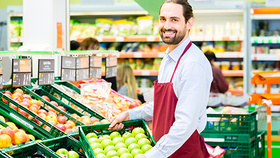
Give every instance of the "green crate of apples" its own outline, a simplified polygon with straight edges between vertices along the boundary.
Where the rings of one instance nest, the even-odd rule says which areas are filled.
[[[123,130],[117,131],[112,131],[108,130],[110,123],[106,124],[94,125],[88,125],[79,127],[79,135],[80,133],[79,139],[81,143],[83,149],[87,157],[94,158],[135,158],[139,155],[143,154],[152,148],[156,143],[152,136],[150,131],[145,121],[143,120],[135,120],[123,122],[124,126]]]
[[[86,158],[85,154],[84,153],[81,148],[81,143],[80,145],[79,141],[72,137],[67,135],[65,135],[63,136],[46,140],[39,142],[42,144],[46,146],[51,150],[57,155],[63,158]]]

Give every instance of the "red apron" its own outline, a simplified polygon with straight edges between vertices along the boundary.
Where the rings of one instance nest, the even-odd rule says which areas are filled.
[[[155,81],[154,86],[154,99],[153,122],[152,126],[154,139],[157,141],[164,135],[168,133],[175,120],[175,110],[178,100],[173,89],[173,85],[172,80],[178,65],[182,57],[190,47],[192,43],[190,42],[187,46],[182,54],[179,59],[177,63],[171,78],[170,82],[164,83],[158,83],[158,80]],[[204,143],[204,139],[196,130],[191,136],[176,152],[172,154],[169,158],[202,158],[209,157],[207,150]]]

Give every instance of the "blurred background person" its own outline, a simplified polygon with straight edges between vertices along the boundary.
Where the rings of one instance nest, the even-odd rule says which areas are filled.
[[[87,38],[86,38],[82,41],[80,46],[78,50],[98,50],[100,46],[100,42],[95,38],[89,37]]]
[[[78,50],[80,46],[80,43],[74,40],[71,40],[70,43],[70,50]]]
[[[207,58],[209,61],[211,65],[212,69],[213,76],[213,80],[211,84],[210,92],[215,93],[224,93],[228,90],[229,84],[226,79],[223,75],[220,69],[214,66],[214,61],[216,61],[216,56],[214,52],[210,51],[207,51],[204,53]]]
[[[133,99],[137,99],[136,86],[136,80],[134,75],[133,72],[132,68],[128,65],[119,65],[117,69],[117,74],[116,78],[117,82],[117,88],[119,93],[123,95]]]

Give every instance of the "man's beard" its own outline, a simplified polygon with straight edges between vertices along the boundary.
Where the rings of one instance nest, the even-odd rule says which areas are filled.
[[[167,44],[175,45],[180,43],[182,41],[186,34],[182,32],[181,33],[176,30],[167,30],[163,28],[163,29],[160,30],[160,35],[162,39],[163,42]],[[164,38],[164,32],[166,31],[173,31],[175,35],[174,36],[174,37],[165,36]]]

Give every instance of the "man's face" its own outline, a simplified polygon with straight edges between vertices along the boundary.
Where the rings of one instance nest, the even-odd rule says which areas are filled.
[[[173,3],[164,3],[160,11],[159,20],[159,32],[162,39],[164,43],[171,45],[176,45],[180,43],[183,39],[187,38],[186,34],[187,32],[187,25],[185,21],[185,19],[183,15],[183,8],[181,5]]]

